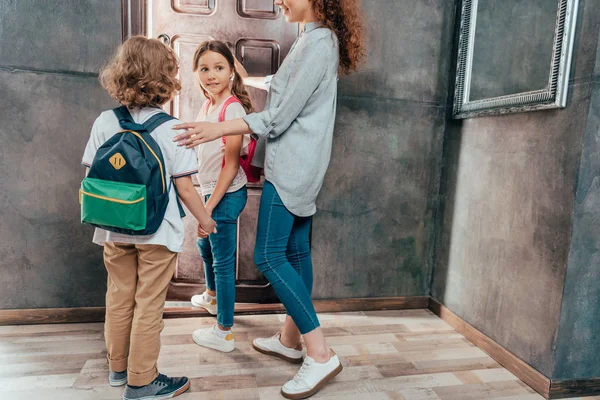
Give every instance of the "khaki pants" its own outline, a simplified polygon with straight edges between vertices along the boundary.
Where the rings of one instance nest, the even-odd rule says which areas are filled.
[[[128,371],[128,384],[134,386],[143,386],[152,382],[158,375],[157,364],[160,348],[160,334],[164,326],[162,318],[168,285],[174,273],[177,254],[160,245],[148,245],[113,243],[104,243],[104,260],[108,275],[106,303],[105,337],[108,354],[108,360],[111,371],[117,372]]]

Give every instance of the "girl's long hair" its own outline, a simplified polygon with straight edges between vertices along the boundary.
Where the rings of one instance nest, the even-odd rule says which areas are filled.
[[[364,39],[364,24],[363,15],[359,0],[314,0],[314,7],[316,15],[319,21],[334,32],[337,36],[339,42],[340,68],[340,72],[345,75],[357,70],[366,58],[366,53]]]
[[[218,40],[204,41],[196,49],[193,60],[193,72],[197,72],[199,67],[200,59],[208,50],[222,55],[227,61],[230,67],[234,72],[234,77],[231,90],[233,95],[239,99],[247,113],[252,113],[254,110],[250,97],[244,85],[241,77],[235,68],[234,57],[232,53],[226,44]],[[209,93],[200,85],[204,95],[207,99],[211,98]]]

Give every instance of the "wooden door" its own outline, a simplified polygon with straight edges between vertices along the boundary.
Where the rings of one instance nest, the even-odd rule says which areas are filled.
[[[161,37],[168,41],[180,58],[180,78],[184,88],[168,107],[173,116],[185,121],[191,121],[195,119],[205,99],[200,90],[192,70],[192,60],[195,49],[203,40],[216,39],[226,42],[237,57],[252,76],[264,76],[275,73],[297,36],[299,26],[287,23],[272,0],[155,0],[147,2],[147,30],[150,37]],[[262,184],[249,185],[248,202],[238,221],[238,236],[236,258],[237,302],[268,302],[276,300],[274,293],[266,280],[257,270],[253,260],[256,227]],[[189,213],[185,219],[186,235],[183,253],[179,255],[175,274],[168,296],[169,300],[189,300],[191,296],[204,290],[205,280],[203,266],[196,244],[196,233],[197,221]],[[266,92],[250,89],[255,108],[262,111],[266,98]]]

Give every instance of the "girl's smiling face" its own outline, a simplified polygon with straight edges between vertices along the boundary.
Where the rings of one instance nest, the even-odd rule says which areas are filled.
[[[198,66],[198,77],[203,88],[213,96],[217,96],[222,93],[225,89],[228,89],[234,72],[224,56],[216,52],[211,51],[207,51],[200,58]]]
[[[281,9],[285,18],[287,22],[294,23],[300,23],[305,22],[307,18],[312,12],[312,7],[313,5],[311,0],[275,0],[273,3]]]

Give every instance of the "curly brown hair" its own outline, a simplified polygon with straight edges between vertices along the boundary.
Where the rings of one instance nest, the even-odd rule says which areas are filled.
[[[357,70],[360,65],[366,60],[366,53],[364,39],[364,23],[362,10],[360,6],[359,0],[314,0],[314,9],[318,20],[330,29],[337,35],[339,43],[340,67],[340,72],[345,75]]]
[[[112,98],[131,109],[138,107],[161,106],[173,98],[175,94],[181,90],[181,82],[177,79],[178,65],[178,59],[173,51],[159,40],[147,38],[143,36],[134,36],[123,43],[118,49],[114,57],[101,72],[99,78],[101,84],[107,91]]]

